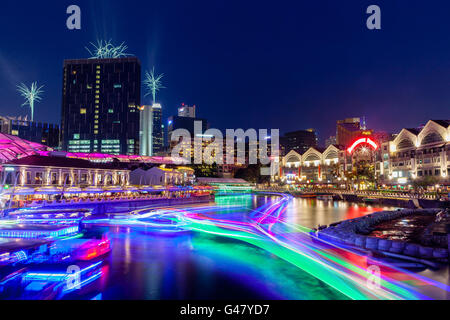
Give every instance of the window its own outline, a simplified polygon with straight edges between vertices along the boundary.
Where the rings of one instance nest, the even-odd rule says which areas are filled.
[[[114,84],[114,88],[122,88],[121,84]]]
[[[94,134],[98,134],[98,130],[94,130]]]
[[[51,175],[51,182],[54,186],[55,185],[58,183],[57,177],[57,173],[55,172],[54,171]]]
[[[97,119],[99,118],[99,115],[95,115],[94,118]]]
[[[12,135],[16,135],[16,137],[19,133],[18,130],[12,130],[11,133]]]
[[[39,185],[42,184],[42,179],[43,175],[42,172],[37,172],[35,175],[35,183]]]
[[[86,108],[80,108],[80,114],[86,114]]]
[[[74,134],[73,137],[73,139],[78,140],[76,139],[80,139],[80,134]]]
[[[114,113],[114,110],[112,109],[108,109],[108,113]]]

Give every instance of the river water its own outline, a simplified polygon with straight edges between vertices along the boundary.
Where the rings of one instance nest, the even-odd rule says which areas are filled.
[[[172,233],[155,232],[154,228],[142,226],[104,226],[90,225],[90,229],[96,232],[106,232],[110,236],[112,252],[104,258],[101,279],[94,284],[94,289],[77,292],[67,297],[78,299],[272,299],[347,299],[344,295],[292,264],[267,251],[237,239],[206,233],[192,231]],[[368,206],[361,204],[295,198],[290,201],[284,213],[288,222],[310,228],[360,216],[376,211],[393,208]],[[216,197],[215,203],[196,206],[197,209],[211,207],[216,208],[208,211],[209,216],[233,215],[245,217],[254,209],[272,201],[273,196],[239,195]]]

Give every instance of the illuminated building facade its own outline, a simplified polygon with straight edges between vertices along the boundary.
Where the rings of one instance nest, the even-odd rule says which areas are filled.
[[[58,148],[60,141],[60,133],[59,126],[57,125],[32,121],[28,120],[27,118],[15,117],[8,117],[0,116],[0,132],[6,134],[13,135],[26,140],[33,142],[40,143],[53,148]]]
[[[172,141],[172,134],[175,130],[179,129],[183,129],[188,131],[191,137],[191,141],[184,141],[180,143],[185,143],[185,149],[190,149],[193,158],[194,150],[194,146],[193,144],[196,134],[202,135],[208,128],[208,123],[206,119],[196,118],[177,116],[171,116],[168,120],[168,130],[169,148],[171,152],[174,147],[179,144],[181,140],[176,141]],[[199,132],[201,129],[201,133],[196,133],[195,130],[195,122],[199,123]],[[192,144],[191,148],[188,146]]]
[[[278,171],[275,177],[275,180],[281,180],[290,183],[301,183],[305,184],[309,183],[313,184],[322,183],[334,184],[341,180],[342,172],[340,172],[339,163],[339,154],[342,150],[335,145],[331,145],[325,149],[315,148],[309,148],[305,153],[301,154],[293,150],[287,153],[280,161]]]
[[[163,150],[163,135],[162,112],[162,108],[160,104],[154,104],[153,106],[145,105],[139,108],[140,112],[140,155],[147,156],[151,156]]]
[[[61,128],[62,134],[62,149],[71,152],[97,152],[128,155],[139,154],[139,112],[141,89],[141,68],[140,61],[134,57],[126,57],[128,58],[65,60],[63,72],[63,92]]]
[[[189,182],[191,178],[185,174],[181,171],[174,168],[156,167],[157,166],[147,169],[140,168],[133,170],[130,174],[130,182],[134,185],[178,185]]]
[[[416,180],[427,180],[437,184],[448,185],[450,172],[450,120],[429,120],[424,127],[416,128],[404,128],[397,134],[393,140],[385,142],[381,144],[381,153],[377,165],[382,183],[398,185],[408,185],[412,183]]]
[[[119,169],[111,164],[103,163],[96,163],[86,160],[61,157],[54,157],[34,155],[28,157],[14,160],[3,165],[0,171],[0,181],[12,186],[23,186],[28,187],[51,186],[58,187],[65,186],[79,187],[100,186],[127,185],[129,181],[129,171],[125,169]]]

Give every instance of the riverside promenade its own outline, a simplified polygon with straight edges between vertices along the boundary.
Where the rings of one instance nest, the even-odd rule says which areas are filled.
[[[352,190],[326,189],[312,189],[301,191],[288,189],[279,187],[266,187],[262,188],[260,187],[255,190],[257,192],[281,192],[293,195],[295,197],[316,198],[320,199],[324,196],[331,196],[333,200],[339,200],[351,202],[361,202],[365,203],[414,209],[415,208],[446,208],[450,207],[450,202],[447,195],[432,193],[426,193],[422,194],[409,192],[395,191],[362,190],[364,191]]]

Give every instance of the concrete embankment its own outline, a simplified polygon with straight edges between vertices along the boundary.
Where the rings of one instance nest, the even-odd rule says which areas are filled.
[[[332,196],[334,200],[338,201],[341,200],[351,202],[371,204],[383,206],[388,206],[413,209],[416,208],[446,208],[450,207],[450,201],[442,201],[434,199],[419,198],[411,198],[407,196],[399,197],[401,196],[386,196],[378,194],[375,195],[371,194],[362,194],[352,193],[336,192],[332,190],[327,191],[311,191],[307,192],[293,191],[277,191],[290,194],[295,197],[306,198],[316,198],[325,195]],[[269,190],[258,190],[255,192],[269,192]]]
[[[450,201],[443,201],[428,199],[414,199],[404,198],[382,197],[374,197],[352,194],[340,194],[338,195],[334,195],[337,200],[339,199],[351,202],[361,202],[386,206],[390,206],[397,207],[414,209],[415,208],[445,208],[450,206]]]
[[[434,215],[440,210],[436,209],[429,209],[417,210],[406,209],[402,210],[377,212],[361,217],[344,221],[329,227],[318,232],[319,237],[326,240],[339,242],[365,249],[377,251],[387,252],[424,259],[448,259],[449,255],[449,250],[444,248],[432,248],[412,243],[408,243],[403,241],[383,239],[364,235],[369,233],[373,227],[381,223],[415,214]]]

